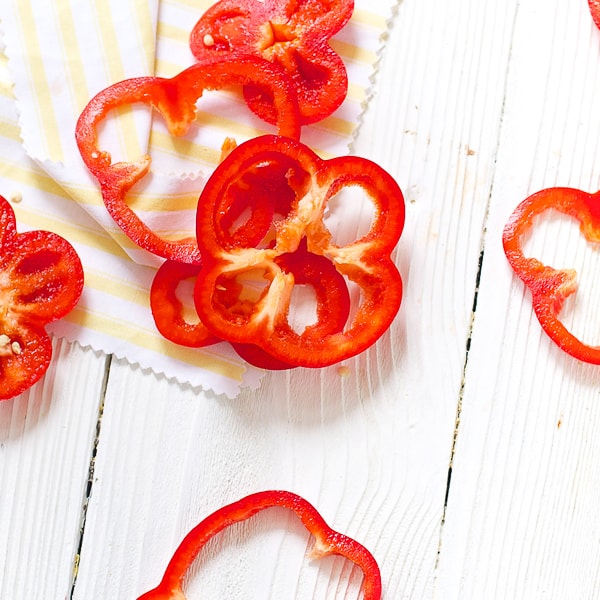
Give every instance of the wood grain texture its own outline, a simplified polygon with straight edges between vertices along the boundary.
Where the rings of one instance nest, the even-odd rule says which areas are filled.
[[[54,360],[43,379],[35,386],[16,399],[0,403],[0,598],[46,600],[50,598],[62,599],[70,597],[82,522],[82,512],[96,431],[96,423],[106,369],[106,358],[67,342],[53,340]]]
[[[363,542],[381,564],[385,600],[522,600],[598,598],[600,530],[595,513],[600,497],[599,370],[568,358],[540,331],[526,290],[509,269],[499,241],[505,221],[521,199],[543,187],[565,185],[595,191],[599,184],[600,32],[594,28],[584,0],[466,0],[455,2],[401,0],[353,151],[378,162],[396,177],[406,195],[407,225],[395,255],[405,283],[405,299],[393,327],[373,348],[339,368],[267,373],[257,391],[246,390],[234,401],[193,390],[113,359],[104,394],[103,375],[107,359],[61,342],[47,381],[13,403],[0,403],[0,541],[0,598],[97,600],[134,598],[156,585],[178,543],[193,526],[219,506],[261,489],[284,488],[311,500],[331,526]],[[293,514],[273,508],[211,541],[194,566],[187,585],[189,598],[352,599],[360,597],[360,573],[340,558],[309,561],[311,541]],[[575,265],[581,276],[581,294],[566,307],[566,323],[592,343],[600,341],[597,278],[598,255],[567,219],[542,219],[526,250],[558,266]],[[77,575],[70,593],[81,522],[84,526]],[[87,474],[91,457],[95,468],[86,497]]]
[[[390,584],[397,589],[414,588],[420,595],[431,582],[443,499],[449,430],[446,422],[424,418],[421,405],[398,401],[404,396],[399,384],[395,395],[385,392],[377,376],[365,377],[367,370],[376,375],[379,356],[373,352],[370,365],[360,363],[346,376],[335,370],[270,374],[259,390],[229,401],[181,390],[154,376],[143,376],[126,365],[112,365],[108,388],[75,598],[125,597],[152,588],[182,536],[198,521],[220,505],[260,489],[279,488],[294,490],[313,502],[334,527],[356,537],[378,554]],[[282,513],[258,517],[240,536],[226,537],[210,549],[201,575],[190,582],[190,598],[199,589],[208,596],[290,598],[357,597],[361,578],[340,559],[314,564],[303,558],[309,540],[294,519]],[[440,437],[444,459],[432,463],[439,473],[423,471],[418,457],[430,452],[423,440]],[[411,568],[398,569],[398,562],[410,561]],[[446,436],[436,432],[446,425]]]
[[[526,599],[557,598],[597,598],[599,589],[598,552],[599,531],[592,507],[598,504],[598,444],[592,432],[598,429],[599,368],[579,363],[561,352],[542,331],[531,310],[531,296],[509,270],[501,248],[500,234],[510,212],[528,195],[544,187],[567,186],[596,191],[600,172],[597,144],[600,121],[596,108],[600,91],[599,66],[600,38],[590,19],[585,2],[550,2],[520,1],[516,15],[503,121],[492,195],[481,282],[463,403],[440,565],[438,596],[449,599],[510,598]],[[529,254],[557,267],[575,266],[581,276],[582,290],[565,308],[565,323],[590,343],[598,344],[597,278],[598,250],[588,246],[571,221],[549,215],[539,219],[526,247]]]

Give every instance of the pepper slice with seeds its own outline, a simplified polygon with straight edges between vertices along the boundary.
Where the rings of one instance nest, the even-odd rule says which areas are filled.
[[[323,160],[302,142],[281,136],[259,136],[241,144],[224,159],[209,178],[200,196],[197,211],[197,242],[203,261],[193,290],[197,314],[205,327],[217,337],[230,343],[257,346],[275,360],[288,365],[315,368],[328,366],[357,355],[374,344],[390,326],[400,307],[402,296],[402,279],[391,255],[399,240],[404,225],[405,209],[403,194],[395,179],[375,163],[355,155]],[[325,214],[336,201],[347,204],[349,215],[358,202],[352,193],[357,193],[373,207],[373,217],[368,232],[340,246],[327,224]],[[300,314],[297,320],[295,295],[299,287],[309,287],[315,300],[314,315]],[[244,198],[252,209],[240,216],[239,205]],[[360,293],[353,304],[348,296],[349,286]],[[270,207],[265,200],[274,197]]]
[[[82,294],[84,278],[81,262],[74,248],[64,239],[55,233],[40,230],[17,233],[14,211],[6,199],[0,195],[0,400],[10,399],[25,391],[40,379],[49,366],[52,354],[52,343],[44,327],[49,323],[63,317],[72,310]]]

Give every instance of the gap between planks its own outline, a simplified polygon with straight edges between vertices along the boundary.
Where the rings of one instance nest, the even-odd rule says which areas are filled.
[[[105,370],[100,393],[100,398],[96,422],[96,429],[94,438],[92,444],[88,472],[87,483],[82,501],[79,537],[75,554],[73,560],[72,577],[72,581],[70,589],[69,600],[73,599],[76,588],[80,557],[83,544],[88,507],[94,483],[94,473],[96,456],[101,433],[101,429],[106,393],[113,356],[109,354],[106,358]]]
[[[452,475],[453,464],[460,425],[462,406],[469,355],[470,348],[473,331],[478,298],[484,256],[483,241],[482,248],[479,255],[471,315],[465,349],[465,356],[457,404],[457,408],[455,418],[455,425],[452,439],[446,485],[442,515],[439,533],[438,546],[434,571],[438,571],[437,570],[442,549],[443,537],[443,530],[446,518]],[[484,240],[486,228],[484,223],[483,235]]]

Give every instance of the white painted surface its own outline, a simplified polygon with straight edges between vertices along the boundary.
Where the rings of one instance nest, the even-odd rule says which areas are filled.
[[[351,361],[346,376],[335,369],[267,373],[259,389],[231,400],[201,394],[118,361],[57,341],[56,357],[45,379],[20,398],[0,404],[0,598],[8,600],[133,600],[158,582],[174,549],[188,530],[213,510],[248,493],[269,488],[289,488],[310,500],[333,527],[358,539],[372,551],[381,566],[385,600],[577,599],[600,598],[600,526],[596,509],[600,500],[600,370],[568,358],[543,334],[532,313],[529,296],[509,269],[500,244],[501,229],[512,209],[531,192],[558,184],[594,191],[599,187],[600,91],[600,33],[592,24],[585,0],[401,0],[354,152],[379,162],[397,178],[407,197],[407,223],[396,257],[407,289],[399,317],[373,349]],[[294,517],[275,510],[229,532],[209,547],[189,579],[189,598],[300,599],[359,598],[360,575],[341,559],[311,562],[303,557],[310,540]],[[595,255],[569,222],[542,223],[529,248],[547,260],[576,261],[590,298],[571,307],[573,325],[594,344],[600,319],[594,299]],[[474,314],[478,268],[484,254]],[[449,461],[453,469],[446,503]]]

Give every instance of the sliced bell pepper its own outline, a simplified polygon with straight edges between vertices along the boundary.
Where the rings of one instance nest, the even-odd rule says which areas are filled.
[[[17,233],[15,215],[8,201],[0,195],[0,401],[12,398],[25,391],[40,379],[49,366],[52,354],[52,344],[45,328],[47,324],[63,317],[72,310],[82,294],[84,278],[81,262],[75,250],[65,239],[54,233],[46,231],[32,231]]]
[[[214,335],[229,342],[256,345],[277,360],[296,366],[321,367],[352,357],[369,347],[387,330],[399,309],[402,295],[402,279],[390,255],[398,241],[404,225],[404,202],[402,192],[392,177],[378,165],[366,159],[350,156],[323,160],[301,142],[281,136],[261,136],[241,144],[217,167],[207,182],[199,200],[197,214],[197,238],[203,261],[194,292],[196,308],[201,320]],[[239,223],[232,229],[228,213],[244,190],[247,198],[260,197],[262,168],[274,164],[286,165],[277,184],[272,181],[273,172],[269,170],[269,185],[289,189],[261,243],[244,243],[236,233],[248,223]],[[359,187],[374,204],[374,216],[369,231],[358,240],[341,247],[335,244],[323,218],[329,202],[347,187]],[[299,332],[289,321],[293,287],[303,279],[316,289],[317,319]],[[355,283],[362,292],[361,302],[351,318],[347,320],[345,295],[340,292],[342,279]],[[336,278],[320,265],[328,260],[337,272]],[[309,267],[316,269],[310,274],[302,270]],[[332,317],[333,311],[339,311],[339,316]]]
[[[126,202],[127,193],[149,170],[152,157],[145,155],[134,161],[112,163],[110,154],[98,148],[97,127],[110,110],[120,106],[141,103],[150,105],[162,114],[172,135],[185,135],[196,116],[196,102],[203,92],[251,84],[267,90],[273,96],[278,133],[296,138],[300,135],[299,115],[296,95],[286,75],[269,61],[258,57],[247,56],[239,58],[218,57],[198,63],[169,79],[158,77],[139,77],[121,81],[99,92],[82,111],[76,126],[76,139],[81,156],[89,171],[98,179],[104,202],[110,215],[132,241],[155,255],[180,262],[200,263],[200,258],[194,237],[172,240],[160,236],[145,224]]]
[[[349,317],[351,304],[348,288],[343,277],[336,269],[333,263],[326,257],[311,253],[306,250],[306,240],[303,240],[297,252],[283,254],[275,260],[284,273],[292,274],[294,281],[294,285],[311,286],[316,295],[319,327],[318,331],[313,331],[313,335],[319,335],[324,336],[333,334],[343,329]],[[241,344],[232,343],[233,347],[240,356],[249,363],[257,367],[272,370],[282,370],[292,368],[296,365],[276,359],[255,344]]]
[[[592,17],[596,26],[600,28],[600,0],[589,0],[589,6]]]
[[[275,213],[282,205],[291,203],[290,195],[291,191],[285,178],[286,165],[270,163],[261,165],[256,173],[248,173],[229,207],[229,211],[222,218],[221,223],[224,228],[235,228],[235,243],[243,245],[259,244],[270,228]],[[208,331],[201,321],[186,322],[184,315],[184,306],[177,294],[178,286],[186,279],[196,279],[200,269],[200,264],[167,260],[159,268],[152,282],[150,293],[151,310],[158,330],[167,339],[175,343],[190,347],[201,347],[213,344],[221,340]],[[255,366],[272,369],[290,368],[289,364],[277,361],[258,348],[249,344],[236,347],[240,356]],[[222,160],[238,145],[228,144],[223,153]],[[259,186],[252,180],[260,177]]]
[[[157,271],[153,280],[150,291],[150,304],[153,317],[158,331],[167,339],[177,344],[189,347],[202,347],[214,344],[221,341],[211,333],[207,329],[199,320],[191,323],[186,320],[184,314],[184,304],[177,294],[179,285],[187,279],[195,279],[199,271],[199,265],[166,260]]]
[[[178,287],[184,280],[196,278],[200,270],[199,265],[169,261],[165,261],[157,271],[151,286],[150,299],[151,310],[158,330],[167,339],[177,344],[189,347],[204,347],[221,341],[208,330],[201,321],[195,320],[191,323],[185,320],[183,303],[177,294]],[[293,274],[297,285],[311,285],[315,290],[318,297],[322,321],[331,333],[343,328],[350,313],[350,297],[344,280],[330,261],[323,257],[305,252],[285,255],[280,262],[280,266]],[[247,362],[257,367],[270,370],[279,370],[290,369],[296,366],[274,358],[256,345],[239,343],[233,345],[234,350]]]
[[[212,56],[233,56],[254,55],[263,57],[281,66],[293,81],[297,90],[302,124],[309,124],[321,120],[335,111],[346,97],[348,86],[347,72],[342,59],[332,48],[329,41],[350,19],[354,9],[354,0],[221,0],[209,8],[202,16],[193,29],[190,38],[190,47],[196,58],[202,60]],[[273,123],[277,115],[270,95],[250,85],[245,87],[244,94],[250,108],[263,119]]]
[[[295,368],[296,366],[280,360],[276,359],[256,345],[247,343],[246,344],[238,343],[233,343],[232,347],[240,357],[248,363],[259,368],[269,370],[287,370]]]
[[[166,260],[157,271],[152,283],[150,293],[150,301],[151,311],[157,328],[164,338],[176,344],[187,347],[196,348],[212,345],[221,341],[208,330],[199,319],[195,319],[191,322],[187,321],[184,314],[184,304],[178,296],[178,288],[183,281],[196,278],[200,269],[199,265]],[[264,369],[275,370],[290,369],[294,366],[278,361],[256,346],[249,344],[238,344],[233,347],[239,356],[251,365]]]
[[[187,534],[175,552],[168,565],[161,581],[157,587],[139,597],[138,600],[186,600],[182,587],[184,578],[188,570],[201,550],[212,537],[231,525],[248,519],[260,511],[273,507],[282,507],[295,512],[306,528],[315,538],[315,544],[312,553],[317,559],[330,555],[341,555],[362,568],[364,578],[362,587],[364,600],[380,600],[382,591],[381,576],[377,562],[371,553],[359,542],[330,528],[312,504],[301,497],[289,491],[270,490],[252,494],[219,509],[207,517]]]
[[[195,319],[191,322],[187,321],[184,314],[184,304],[178,296],[178,287],[184,281],[190,279],[196,279],[200,269],[199,265],[166,260],[157,271],[152,283],[150,293],[150,304],[153,317],[157,328],[164,338],[179,345],[195,348],[205,347],[222,341],[208,330],[199,319]],[[235,344],[234,348],[238,355],[248,363],[263,369],[280,370],[294,368],[290,364],[278,361],[259,348],[251,344]]]
[[[556,187],[542,190],[526,198],[513,212],[503,231],[503,246],[508,260],[513,270],[531,291],[534,311],[544,331],[565,352],[582,361],[600,365],[600,347],[591,346],[583,343],[566,328],[560,320],[559,316],[566,298],[577,291],[576,272],[572,269],[558,270],[544,264],[537,259],[525,256],[522,247],[522,239],[532,227],[534,219],[545,211],[553,209],[574,218],[579,221],[582,234],[590,242],[600,242],[600,191],[592,194],[576,189]]]

